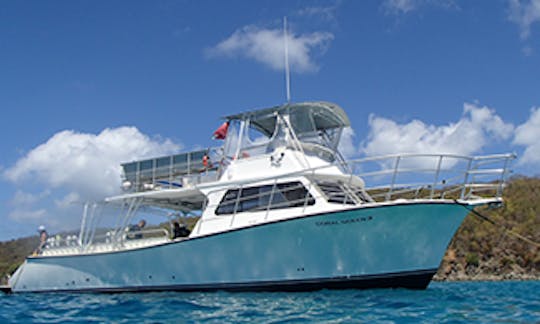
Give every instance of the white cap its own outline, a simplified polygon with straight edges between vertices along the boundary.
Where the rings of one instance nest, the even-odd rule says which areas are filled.
[[[41,232],[45,231],[45,226],[44,225],[40,225],[38,228],[38,231]]]

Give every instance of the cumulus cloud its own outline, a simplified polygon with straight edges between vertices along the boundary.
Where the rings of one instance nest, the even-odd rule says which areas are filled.
[[[82,200],[79,194],[75,192],[70,192],[62,198],[60,199],[55,199],[55,204],[58,208],[62,209],[66,209],[78,203],[82,203]]]
[[[355,132],[354,131],[351,127],[348,127],[343,130],[341,137],[338,148],[341,153],[342,153],[344,157],[349,158],[351,158],[358,153],[354,143],[355,136]]]
[[[509,0],[509,7],[510,7],[508,19],[512,22],[516,23],[520,28],[520,37],[523,39],[527,39],[530,35],[531,29],[531,25],[535,23],[540,21],[540,0]]]
[[[275,70],[284,70],[284,37],[282,29],[265,29],[250,25],[236,30],[232,35],[206,51],[210,57],[242,57],[254,60],[267,66]],[[326,32],[315,32],[310,34],[296,35],[290,32],[287,37],[289,60],[291,70],[301,73],[310,72],[316,72],[320,67],[314,62],[315,50],[320,54],[325,52],[329,44],[334,38],[333,34]]]
[[[430,5],[446,8],[457,8],[455,1],[451,0],[385,0],[382,5],[383,9],[389,14],[406,14],[415,10],[423,6]]]
[[[32,210],[22,209],[16,209],[9,213],[8,217],[13,220],[21,222],[26,222],[28,221],[40,223],[47,217],[47,213],[45,209]]]
[[[120,163],[148,157],[170,154],[181,149],[180,145],[174,143],[170,140],[147,136],[134,127],[106,128],[98,134],[83,133],[67,130],[56,133],[44,143],[32,149],[12,166],[3,170],[2,174],[5,179],[14,183],[18,189],[10,201],[12,211],[7,215],[11,220],[33,226],[45,224],[53,231],[70,230],[78,226],[82,212],[82,202],[97,200],[120,192],[121,172]],[[20,189],[31,187],[33,191],[39,188],[46,188],[39,193],[30,193]]]
[[[299,10],[298,9],[297,16],[314,17],[318,17],[326,21],[334,21],[336,13],[340,2],[336,2],[333,6],[318,6],[306,7]]]
[[[516,128],[512,144],[526,147],[525,148],[524,152],[518,163],[521,165],[540,165],[540,107],[531,108],[531,113],[529,119],[524,123],[520,125]]]
[[[180,146],[167,139],[166,140],[151,138],[143,134],[136,127],[121,127],[117,128],[106,129],[97,135],[66,130],[53,135],[48,141],[31,150],[13,166],[3,172],[4,177],[16,184],[20,184],[28,182],[39,182],[50,188],[57,188],[61,187],[75,192],[88,199],[98,198],[118,192],[120,183],[121,163],[144,157],[166,154],[179,150]]]
[[[36,194],[25,192],[21,190],[17,190],[14,196],[11,201],[10,200],[11,205],[17,206],[26,205],[31,205],[35,203],[48,196],[49,196],[50,192],[49,190],[45,190],[41,192]]]
[[[426,124],[418,119],[405,124],[399,124],[389,119],[372,115],[369,119],[369,133],[367,138],[361,146],[361,151],[368,156],[402,153],[426,153],[443,154],[470,155],[479,151],[485,146],[490,139],[504,140],[510,138],[514,128],[512,124],[505,123],[493,110],[485,106],[481,107],[475,104],[465,103],[461,119],[457,122],[439,126]]]

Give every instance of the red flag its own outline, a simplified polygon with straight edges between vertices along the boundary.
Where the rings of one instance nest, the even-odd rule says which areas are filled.
[[[228,121],[224,123],[213,133],[213,139],[218,139],[222,140],[226,138],[227,130],[228,132],[229,123]]]

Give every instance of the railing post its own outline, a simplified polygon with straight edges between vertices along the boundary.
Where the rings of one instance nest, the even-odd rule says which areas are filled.
[[[235,204],[234,211],[233,209],[233,214],[231,218],[230,227],[232,227],[234,222],[235,217],[237,212],[239,203],[241,198],[242,190],[242,186],[240,186],[238,190],[237,198]]]
[[[393,190],[399,167],[401,157],[400,155],[396,157],[396,160],[394,168],[391,185],[389,190],[386,196],[386,201],[390,200]]]
[[[304,203],[303,210],[302,212],[304,213],[306,208],[308,204],[308,198],[310,195],[310,191],[313,185],[311,181],[309,180],[308,179],[309,185],[307,189],[306,187],[306,193],[304,199]],[[301,182],[302,186],[304,185]]]
[[[85,230],[87,217],[88,211],[88,203],[87,201],[84,205],[82,221],[81,222],[81,228],[79,234],[78,240],[79,242],[79,246],[82,247],[83,245],[83,237],[85,234]]]
[[[172,189],[173,187],[172,182],[173,184],[173,175],[174,165],[173,167],[174,159],[174,155],[171,155],[169,159],[169,189]]]
[[[275,179],[273,185],[272,184],[272,189],[270,194],[269,201],[267,207],[265,218],[266,221],[267,219],[269,214],[270,208],[272,204],[274,193],[276,189],[277,179]]]
[[[502,195],[503,186],[505,182],[505,177],[506,175],[509,162],[509,158],[508,155],[505,159],[502,174],[501,172],[501,177],[500,182],[497,188],[496,198],[500,198]]]
[[[152,159],[152,183],[155,187],[156,183],[156,173],[157,163],[157,159]]]
[[[463,186],[462,189],[460,197],[460,199],[464,199],[465,194],[468,183],[469,174],[472,164],[472,159],[474,158],[469,158],[469,160],[467,168],[465,172],[465,175],[464,180],[462,186]]]
[[[443,158],[443,155],[439,155],[439,159],[435,175],[434,181],[431,188],[430,197],[430,201],[432,198],[433,200],[435,187],[438,181],[439,176],[442,162]]]
[[[187,176],[190,177],[191,173],[191,153],[190,151],[187,155]]]
[[[140,191],[140,161],[139,161],[137,162],[136,163],[136,181],[135,185],[136,191]]]

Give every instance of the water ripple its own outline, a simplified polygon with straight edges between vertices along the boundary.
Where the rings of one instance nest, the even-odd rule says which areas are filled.
[[[471,322],[492,323],[529,323],[540,322],[540,281],[520,282],[432,283],[427,290],[421,291],[398,289],[323,291],[304,293],[179,293],[171,292],[130,294],[26,294],[0,295],[0,323],[21,322],[54,323],[62,322],[87,323],[113,322],[118,323],[144,322],[149,323],[171,323],[175,322],[196,323],[221,323],[225,322],[246,323],[285,323],[294,322],[367,323],[375,321],[385,323],[467,323]]]

